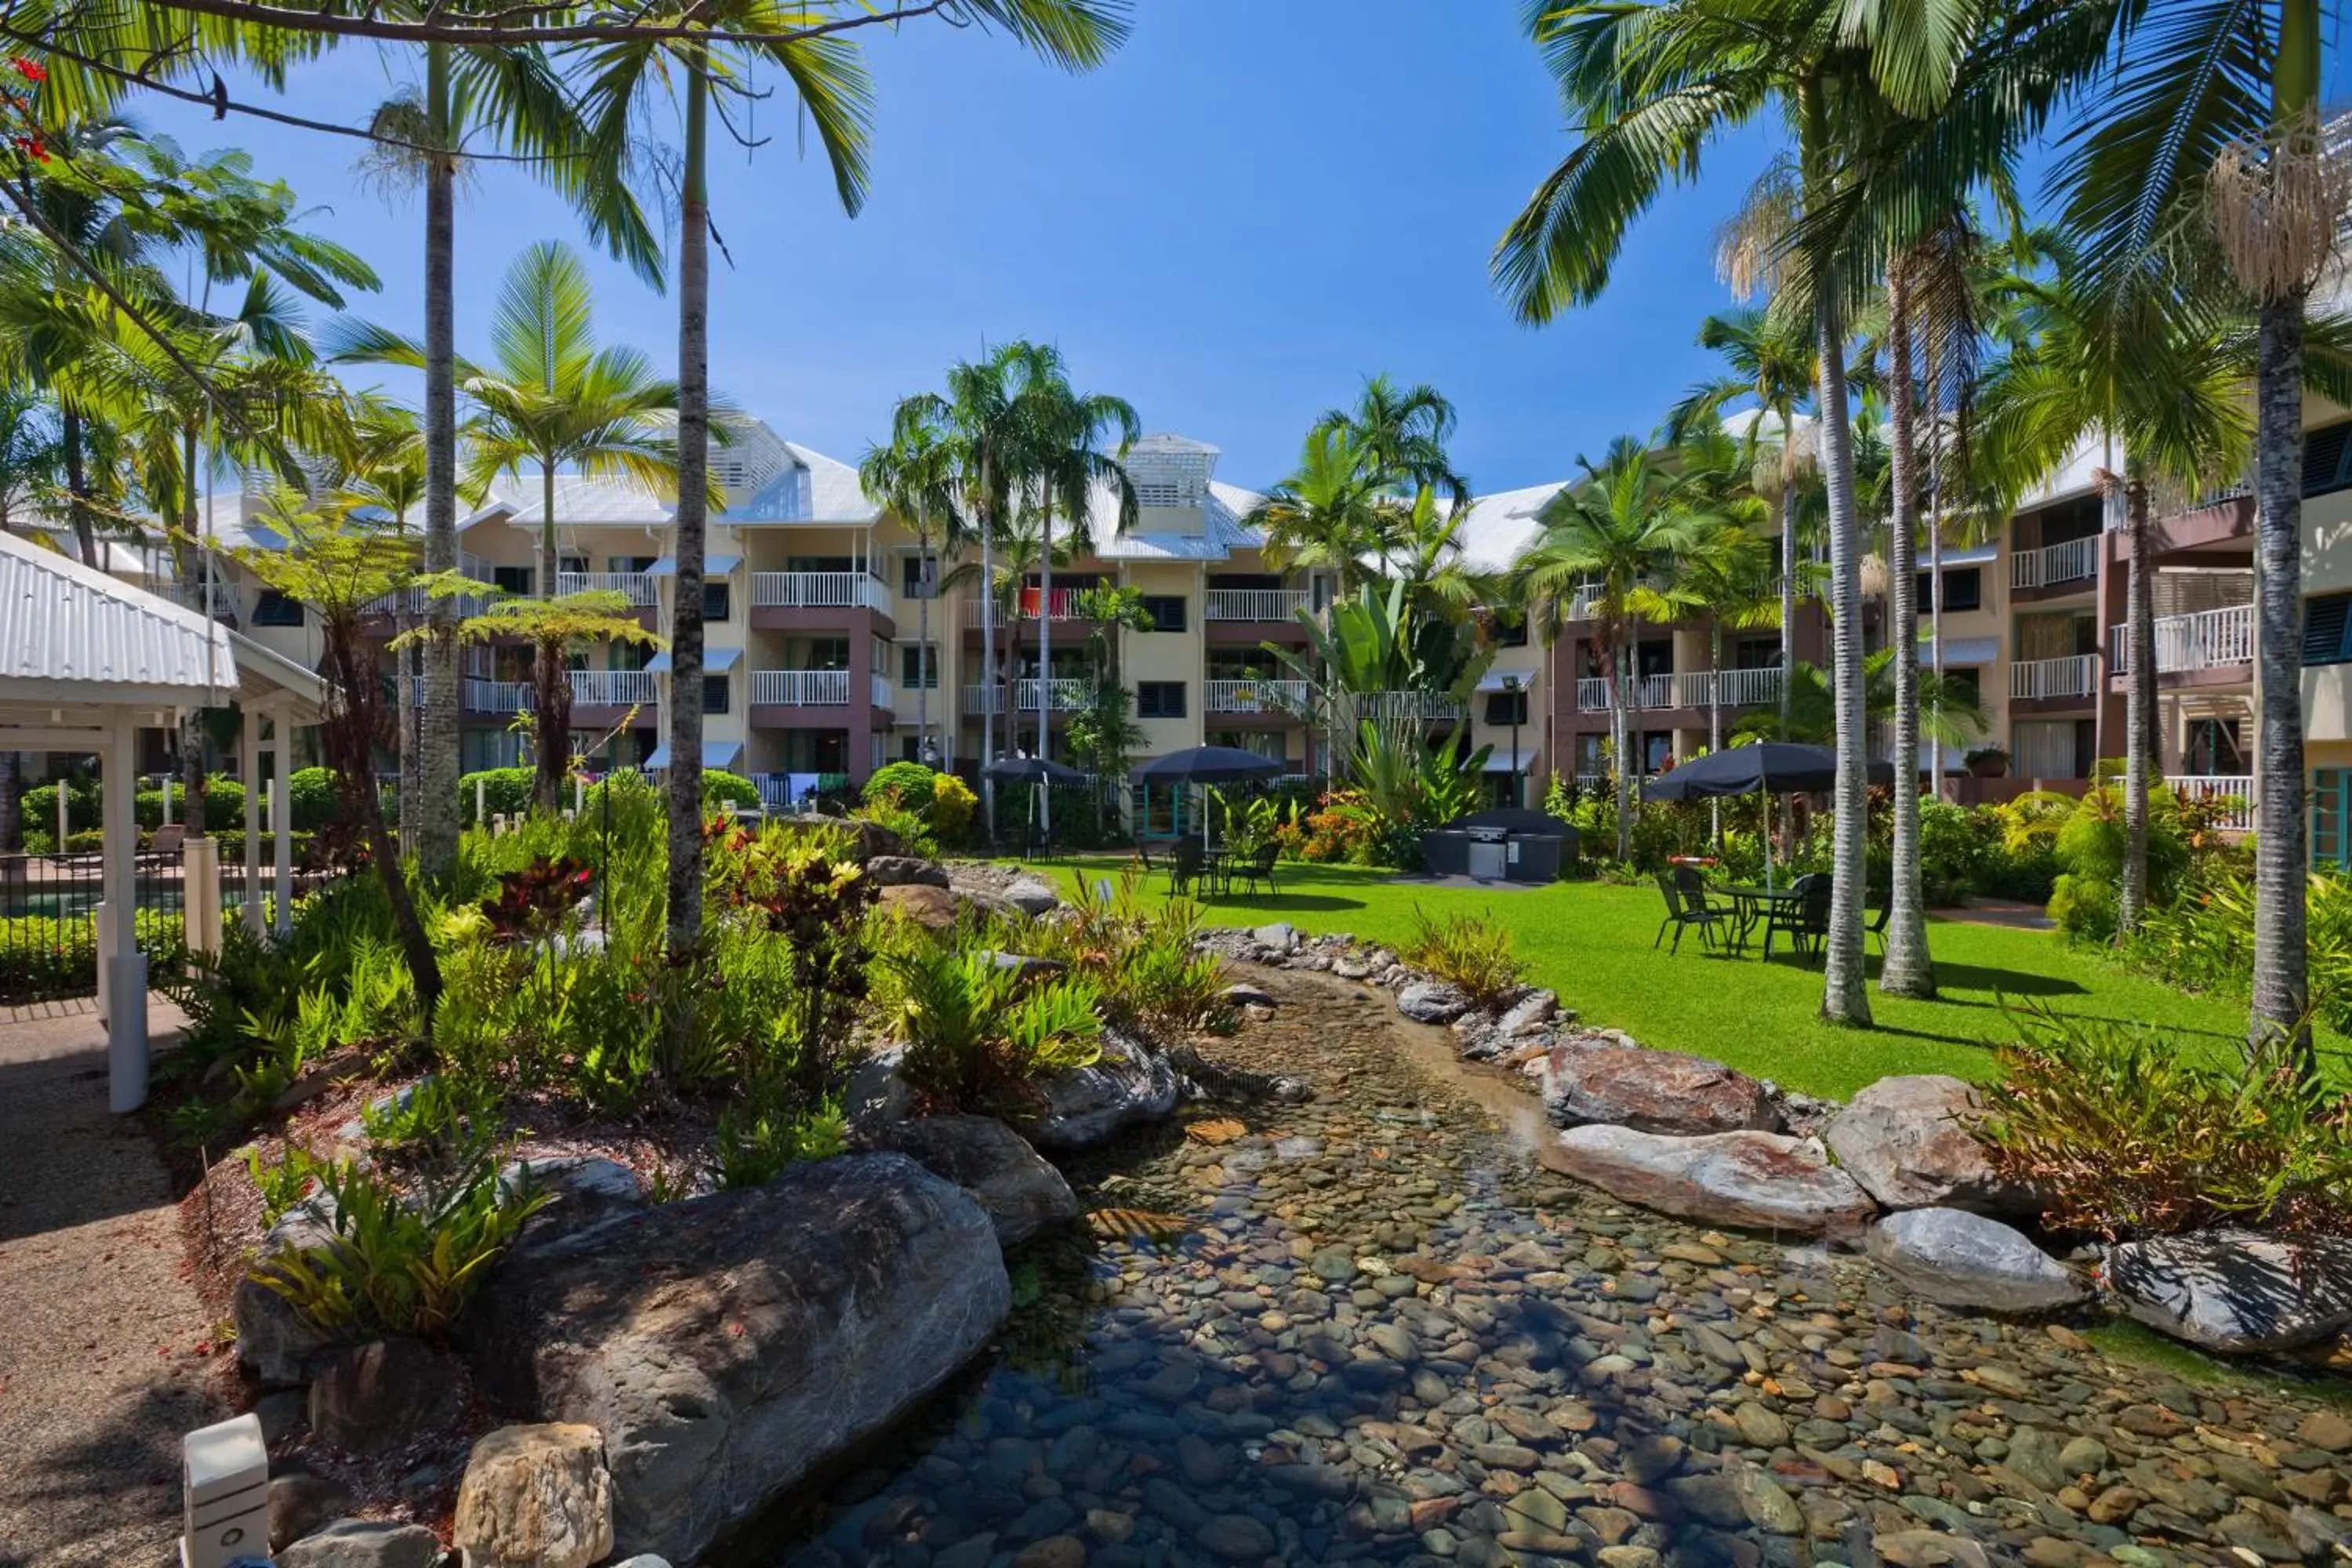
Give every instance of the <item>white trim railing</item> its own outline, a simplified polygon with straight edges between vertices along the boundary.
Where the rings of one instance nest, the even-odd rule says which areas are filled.
[[[1467,716],[1467,708],[1462,700],[1445,692],[1396,690],[1359,694],[1356,702],[1360,717],[1378,721],[1402,720],[1410,721],[1442,722],[1460,721]]]
[[[557,593],[562,595],[590,592],[616,592],[624,595],[632,608],[653,607],[657,602],[656,581],[651,574],[639,572],[559,572],[557,575]]]
[[[574,704],[611,706],[652,705],[657,701],[657,676],[651,670],[574,670],[567,672]]]
[[[2014,552],[2012,556],[2011,587],[2017,589],[2038,589],[2096,577],[2099,537],[2094,536]]]
[[[1205,682],[1205,706],[1208,712],[1235,714],[1300,714],[1307,702],[1307,683],[1301,679],[1271,678],[1267,679],[1212,679]]]
[[[2165,782],[2182,800],[2215,803],[2221,806],[2217,826],[2231,831],[2251,831],[2254,828],[2255,779],[2251,775],[2166,775]]]
[[[856,572],[756,572],[751,574],[751,604],[754,608],[863,608],[886,615],[891,607],[887,585],[869,574]]]
[[[1773,667],[1651,675],[1633,682],[1632,707],[1641,710],[1665,709],[1702,710],[1717,703],[1725,707],[1759,706],[1778,701],[1782,671]],[[1608,711],[1616,705],[1618,693],[1613,683],[1606,677],[1586,677],[1576,681],[1576,696],[1579,710],[1589,712]]]
[[[2247,604],[2157,618],[2154,628],[2158,674],[2252,665],[2256,648],[2254,605]],[[2128,624],[2111,626],[2110,661],[2115,673],[2129,672]]]
[[[2011,698],[2031,700],[2092,696],[2097,689],[2099,658],[2095,653],[2011,664]]]
[[[1579,585],[1571,594],[1566,616],[1570,621],[1579,621],[1591,618],[1601,594],[1601,587],[1597,584],[1587,584]]]
[[[755,705],[798,707],[847,707],[850,701],[851,676],[846,669],[825,670],[756,669],[751,673],[751,702]]]
[[[1759,706],[1778,702],[1782,686],[1782,670],[1777,667],[1726,669],[1718,672],[1718,702],[1725,707]]]
[[[1210,588],[1203,594],[1203,620],[1213,621],[1268,623],[1292,621],[1308,604],[1308,595],[1304,590]]]
[[[962,710],[967,714],[1036,713],[1038,708],[1041,684],[1048,689],[1045,694],[1054,712],[1075,712],[1087,707],[1087,681],[1073,678],[1057,678],[1043,682],[1034,677],[1014,681],[1008,704],[1005,692],[1000,684],[968,685],[963,689]]]
[[[1015,604],[998,604],[994,612],[994,627],[1001,632],[1009,627],[1016,617],[1024,626],[1039,620],[1041,611],[1049,611],[1051,620],[1066,621],[1083,618],[1077,603],[1084,589],[1056,588],[1049,595],[1034,586],[1021,588]],[[981,628],[983,595],[973,594],[965,595],[961,604],[964,625],[970,629]]]
[[[463,681],[462,706],[467,711],[509,714],[535,710],[535,690],[530,682],[491,679],[469,677]]]

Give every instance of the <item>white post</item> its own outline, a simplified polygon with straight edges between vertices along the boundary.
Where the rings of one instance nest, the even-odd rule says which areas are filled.
[[[168,826],[173,823],[173,774],[168,770],[162,775],[162,825]]]
[[[487,826],[488,818],[486,813],[486,778],[478,773],[475,795],[475,826]]]
[[[268,1458],[257,1415],[249,1413],[191,1433],[184,1438],[184,1530],[180,1556],[184,1568],[225,1568],[240,1562],[267,1562],[268,1542]]]
[[[110,1026],[112,1003],[111,963],[113,951],[112,930],[113,910],[108,900],[102,896],[93,907],[96,1013],[102,1029]]]
[[[584,780],[580,774],[575,774],[572,781],[574,785],[573,814],[575,817],[584,810]]]
[[[114,717],[101,769],[104,795],[103,825],[105,894],[112,912],[104,939],[110,951],[108,1021],[110,1110],[119,1114],[137,1110],[147,1099],[148,1053],[145,964],[135,947],[134,858],[136,853],[135,796],[136,727],[126,711]]]
[[[273,717],[273,769],[270,806],[274,840],[274,860],[277,933],[282,938],[291,934],[290,805],[289,772],[290,764],[290,721],[283,706]]]
[[[69,834],[69,778],[61,773],[57,779],[56,838],[55,852],[61,857],[68,852],[67,839]]]
[[[221,897],[217,840],[208,837],[186,839],[183,846],[183,910],[185,943],[192,953],[216,957],[221,944]]]
[[[245,822],[243,864],[243,918],[249,932],[257,937],[262,931],[259,869],[260,809],[262,797],[260,719],[257,710],[249,706],[244,710],[242,754],[245,786]]]

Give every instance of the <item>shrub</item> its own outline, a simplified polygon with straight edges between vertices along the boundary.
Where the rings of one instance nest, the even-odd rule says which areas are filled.
[[[951,847],[967,843],[979,808],[976,795],[956,774],[937,774],[930,808],[930,818],[933,836],[942,847]]]
[[[919,763],[901,761],[890,763],[877,770],[865,784],[861,799],[869,805],[893,799],[904,809],[929,816],[934,800],[935,782],[942,775]]]
[[[755,1108],[730,1105],[721,1111],[715,1132],[719,1184],[728,1188],[764,1185],[794,1163],[834,1157],[847,1149],[847,1124],[837,1109],[830,1108],[804,1114],[776,1107]]]
[[[936,856],[940,847],[927,819],[916,810],[910,809],[896,795],[887,794],[877,797],[870,795],[855,815],[887,829],[898,837],[909,854],[925,857]]]
[[[530,809],[534,771],[525,766],[486,770],[464,775],[459,782],[460,815],[464,821],[479,826],[501,813],[510,817],[524,814]],[[478,786],[482,795],[481,814],[475,813]]]
[[[2171,903],[2151,908],[2122,951],[2126,963],[2183,989],[2243,995],[2251,993],[2256,891],[2251,873],[2218,858],[2191,879]],[[2338,1034],[2352,1034],[2352,879],[2313,873],[2306,880],[2306,944],[2313,1009],[2317,1020]]]
[[[444,1072],[422,1079],[379,1106],[373,1103],[363,1109],[361,1120],[371,1143],[389,1154],[421,1152],[459,1145],[467,1136],[489,1132],[499,1110],[499,1097],[494,1085],[485,1079]]]
[[[1456,913],[1433,921],[1416,907],[1413,931],[1401,952],[1405,962],[1459,989],[1477,1008],[1491,1009],[1505,1005],[1523,985],[1508,930],[1468,913]]]
[[[249,1147],[245,1152],[245,1161],[250,1179],[262,1200],[262,1222],[265,1228],[274,1226],[288,1211],[305,1199],[326,1167],[305,1146],[289,1142],[275,1164],[265,1164],[257,1149]]]
[[[97,971],[95,923],[90,917],[24,916],[0,919],[0,1003],[17,1003],[95,994]],[[142,910],[136,915],[135,942],[148,958],[152,980],[160,987],[173,979],[185,961],[184,921],[176,910]]]
[[[756,784],[749,778],[725,770],[709,769],[703,773],[705,809],[718,806],[758,809],[761,805],[761,797]]]
[[[2301,1232],[2352,1234],[2352,1098],[2338,1098],[2302,1079],[2285,1052],[2209,1065],[2197,1044],[2145,1026],[2031,1014],[2023,1037],[1999,1051],[2003,1080],[1987,1091],[1983,1131],[1997,1170],[2042,1194],[2048,1224],[2060,1230],[2115,1237],[2180,1232],[2225,1223]]]
[[[927,942],[910,945],[890,960],[896,995],[891,1019],[907,1041],[900,1069],[907,1083],[930,1105],[944,1110],[999,1111],[1025,1110],[1035,1099],[1032,1079],[1052,1071],[1087,1066],[1099,1055],[1099,992],[1092,981],[1076,974],[1037,984],[1015,969],[1000,967],[992,952],[979,949],[958,952]]]
[[[1190,900],[1150,900],[1143,897],[1140,874],[1129,868],[1107,897],[1091,883],[1081,886],[1066,920],[1024,924],[997,939],[1006,947],[1058,959],[1098,988],[1104,1019],[1118,1028],[1166,1045],[1202,1028],[1223,1029],[1231,1025],[1231,1009],[1222,997],[1225,983],[1223,961],[1195,948],[1202,912]]]
[[[333,774],[325,767],[311,767],[295,771],[288,777],[288,793],[290,825],[294,830],[316,832],[331,825],[340,812],[340,801]]]

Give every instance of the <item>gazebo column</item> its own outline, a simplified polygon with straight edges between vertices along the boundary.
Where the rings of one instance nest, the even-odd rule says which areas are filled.
[[[257,709],[248,703],[243,710],[243,755],[246,778],[243,863],[243,919],[249,932],[257,937],[262,931],[259,870],[260,803],[262,791],[260,716]]]
[[[117,709],[112,714],[101,759],[103,890],[110,917],[100,935],[110,950],[107,963],[110,1106],[116,1114],[136,1110],[145,1101],[148,1083],[148,1048],[146,1003],[146,966],[136,948],[135,887],[136,824],[135,814],[136,726],[129,711]]]
[[[291,723],[286,708],[281,704],[273,716],[271,803],[270,811],[274,837],[275,931],[282,939],[291,934],[290,788],[289,784]]]

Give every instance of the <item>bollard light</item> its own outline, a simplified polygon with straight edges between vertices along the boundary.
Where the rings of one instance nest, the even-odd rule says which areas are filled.
[[[268,1561],[268,1454],[258,1417],[250,1413],[188,1434],[184,1440],[184,1534],[181,1542],[183,1568],[233,1568],[240,1563]]]

